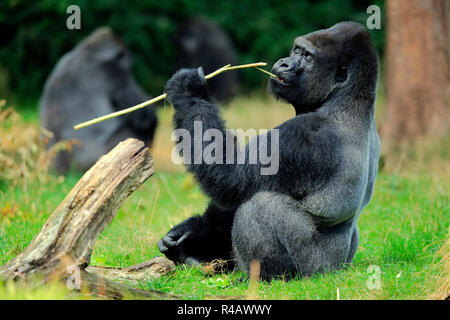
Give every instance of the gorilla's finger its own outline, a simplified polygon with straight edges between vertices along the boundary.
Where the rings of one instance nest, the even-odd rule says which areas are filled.
[[[158,248],[161,253],[165,253],[167,252],[169,248],[166,246],[162,240],[161,239],[158,243]]]
[[[174,238],[168,235],[167,235],[161,240],[164,244],[164,245],[168,247],[169,248],[178,246],[177,245],[177,241],[173,239]]]
[[[197,72],[200,79],[203,84],[206,85],[207,81],[205,77],[205,76],[204,72],[203,67],[199,66],[201,67],[197,68]]]
[[[158,247],[160,251],[161,252],[169,259],[175,262],[179,262],[182,263],[184,259],[184,255],[179,248],[171,248],[166,246],[163,242],[164,241],[160,241],[158,244]]]
[[[185,233],[180,237],[176,243],[177,246],[181,244],[184,240],[190,236],[191,232],[187,232]]]

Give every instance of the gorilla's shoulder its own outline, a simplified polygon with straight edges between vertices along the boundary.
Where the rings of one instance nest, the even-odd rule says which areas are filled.
[[[288,120],[284,123],[277,127],[282,130],[294,130],[297,132],[317,132],[325,130],[331,130],[332,123],[329,118],[325,116],[315,112],[300,114]]]

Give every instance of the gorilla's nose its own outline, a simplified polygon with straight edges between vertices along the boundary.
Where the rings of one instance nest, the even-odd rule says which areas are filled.
[[[284,59],[280,59],[275,65],[273,69],[278,73],[286,73],[291,71],[295,69],[295,61],[289,58],[282,58]]]

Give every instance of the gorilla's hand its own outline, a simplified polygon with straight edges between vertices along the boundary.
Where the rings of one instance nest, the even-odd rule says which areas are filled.
[[[180,263],[185,263],[191,265],[196,265],[202,262],[191,256],[191,252],[192,241],[195,241],[195,234],[200,225],[200,221],[197,217],[193,217],[172,228],[158,243],[158,247],[161,253],[171,260]]]
[[[167,96],[168,101],[176,107],[186,106],[188,101],[193,98],[208,99],[208,89],[202,66],[197,69],[182,69],[175,73],[167,83],[165,89]]]

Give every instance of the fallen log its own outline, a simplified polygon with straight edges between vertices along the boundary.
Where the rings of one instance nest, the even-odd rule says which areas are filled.
[[[29,283],[40,283],[56,279],[64,281],[70,289],[75,289],[85,294],[92,294],[102,297],[117,299],[126,298],[172,298],[175,296],[155,291],[146,291],[134,288],[123,283],[129,281],[134,282],[173,271],[176,267],[171,261],[161,257],[127,268],[111,268],[89,267],[90,259],[95,241],[99,235],[111,222],[124,200],[154,173],[153,164],[149,151],[141,141],[134,139],[127,139],[119,144],[106,155],[102,156],[93,167],[89,169],[52,214],[39,233],[23,252],[0,268],[0,278],[17,280],[21,279]]]
[[[108,279],[126,283],[129,282],[136,284],[140,281],[144,281],[150,277],[159,277],[163,275],[167,274],[173,271],[175,267],[174,263],[166,258],[162,257],[156,257],[148,261],[139,264],[124,268],[105,267],[89,266],[86,269],[87,272],[96,274],[101,275]]]

